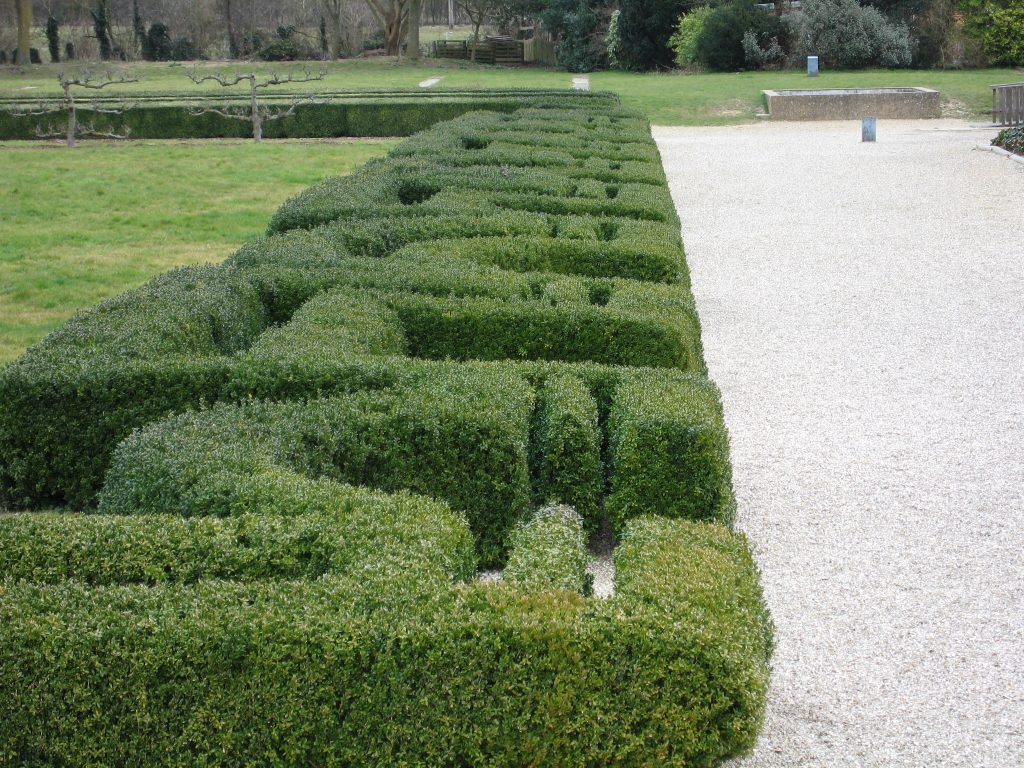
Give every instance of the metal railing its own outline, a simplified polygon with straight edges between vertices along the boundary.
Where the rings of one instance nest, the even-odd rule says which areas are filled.
[[[992,121],[998,125],[1007,126],[1024,125],[1024,83],[1014,83],[1010,84],[997,84],[992,86]]]

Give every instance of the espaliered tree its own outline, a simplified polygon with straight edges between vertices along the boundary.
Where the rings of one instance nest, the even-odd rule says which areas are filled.
[[[79,121],[78,110],[81,105],[77,100],[74,89],[100,90],[114,84],[137,82],[137,78],[130,78],[124,75],[114,78],[110,76],[99,80],[86,71],[70,78],[62,71],[58,76],[58,81],[63,92],[60,101],[36,110],[30,109],[13,112],[17,116],[41,116],[65,113],[67,117],[66,126],[58,128],[54,123],[45,128],[41,127],[37,128],[36,133],[40,138],[54,138],[65,137],[68,148],[74,148],[79,138],[87,137],[119,139],[127,139],[130,134],[130,128],[125,126],[123,133],[98,129],[94,123],[84,123]],[[111,108],[92,101],[85,106],[92,114],[121,115],[130,105],[124,101]]]
[[[225,107],[221,108],[209,107],[191,109],[189,114],[196,116],[212,113],[230,119],[251,121],[254,141],[259,142],[263,139],[263,123],[294,115],[298,104],[313,101],[311,97],[293,99],[287,109],[274,110],[259,104],[259,90],[278,85],[322,80],[327,72],[321,69],[315,76],[307,69],[300,78],[290,74],[286,77],[279,77],[276,73],[261,81],[256,73],[236,74],[230,78],[220,74],[199,76],[195,71],[188,72],[187,76],[196,84],[212,81],[224,87],[232,87],[244,81],[249,83],[250,104],[248,108],[239,108]]]

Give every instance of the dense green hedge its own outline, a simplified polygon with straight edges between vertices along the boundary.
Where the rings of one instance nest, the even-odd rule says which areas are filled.
[[[559,502],[573,507],[591,532],[596,529],[599,523],[604,486],[598,404],[583,380],[572,375],[556,375],[548,378],[539,389],[532,462],[536,476],[535,495],[541,503]]]
[[[67,504],[80,507],[92,501],[115,444],[135,427],[203,400],[214,401],[230,377],[229,355],[251,344],[267,324],[261,299],[252,283],[218,266],[176,269],[136,289],[99,303],[95,308],[80,313],[0,372],[0,492],[10,505]]]
[[[763,714],[772,633],[746,542],[728,530],[735,504],[719,392],[708,380],[676,215],[645,120],[610,103],[583,98],[500,114],[479,111],[421,134],[351,177],[325,181],[282,205],[265,236],[247,244],[222,265],[174,272],[80,314],[0,373],[0,502],[16,507],[68,503],[100,514],[0,517],[0,763],[37,764],[713,765],[752,746]],[[615,594],[606,600],[588,595],[586,538],[608,527],[623,538],[615,553]],[[476,567],[508,566],[497,584],[471,580]]]
[[[465,520],[442,503],[406,493],[388,494],[348,487],[326,480],[307,480],[281,472],[266,472],[243,480],[245,487],[232,500],[229,517],[162,515],[71,515],[64,513],[24,513],[0,518],[0,578],[55,584],[70,580],[96,585],[191,583],[204,579],[251,581],[274,579],[316,579],[328,574],[350,574],[371,566],[368,553],[383,549],[402,555],[404,565],[440,564],[457,579],[468,579],[475,573],[476,561],[473,541]]]
[[[753,744],[763,714],[771,630],[745,540],[719,527],[647,518],[633,523],[616,557],[616,595],[602,602],[567,591],[525,592],[511,584],[444,587],[452,579],[439,568],[419,568],[415,578],[394,567],[305,582],[232,583],[203,581],[194,586],[123,587],[47,586],[5,583],[0,588],[0,752],[12,764],[118,764],[133,758],[164,767],[207,764],[372,765],[710,765]]]
[[[607,503],[613,523],[619,528],[631,517],[653,513],[666,516],[731,523],[735,510],[735,502],[731,489],[731,465],[729,460],[728,439],[721,417],[717,391],[702,377],[652,379],[646,376],[631,375],[622,379],[615,392],[608,423],[608,433],[611,468],[611,490]]]
[[[99,500],[99,511],[108,514],[228,515],[254,492],[264,473],[291,478],[279,492],[285,496],[278,504],[299,511],[309,479],[326,479],[389,490],[408,489],[444,500],[467,515],[483,564],[493,565],[503,560],[508,533],[529,504],[528,436],[534,396],[524,380],[514,375],[447,367],[400,388],[304,402],[223,405],[157,422],[131,435],[117,448]]]
[[[308,103],[301,103],[306,94],[295,94],[297,102],[293,115],[264,123],[264,138],[361,137],[408,136],[443,121],[480,109],[510,112],[528,103],[564,104],[569,97],[565,92],[509,89],[492,91],[376,92],[344,94],[325,94]],[[91,110],[87,101],[78,107],[79,122],[93,125],[96,130],[124,133],[127,128],[132,139],[217,138],[252,138],[251,121],[228,118],[212,112],[194,114],[202,109],[212,107],[244,114],[248,106],[244,99],[227,94],[213,100],[206,94],[197,94],[193,99],[184,93],[157,99],[131,99],[126,104],[110,98],[97,101],[99,108],[123,110],[123,114],[113,115]],[[37,128],[43,130],[66,123],[66,112],[40,116],[18,114],[54,106],[56,100],[26,98],[0,103],[0,140],[33,140],[38,138]],[[271,111],[288,109],[292,102],[272,93],[262,95],[263,102]],[[595,108],[617,104],[617,96],[596,92],[589,98]]]
[[[588,590],[589,581],[586,569],[589,557],[582,519],[571,506],[550,505],[539,510],[533,518],[520,524],[512,534],[510,558],[502,576],[506,582],[526,591],[566,590],[583,594]]]

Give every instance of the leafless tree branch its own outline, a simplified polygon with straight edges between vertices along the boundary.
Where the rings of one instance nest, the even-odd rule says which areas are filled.
[[[229,80],[228,78],[221,74],[199,76],[194,70],[186,72],[187,77],[196,84],[200,84],[209,81],[216,82],[224,87],[230,87],[253,77],[252,75],[242,75],[236,74],[233,79]]]
[[[122,140],[130,138],[131,128],[126,125],[124,134],[118,134],[111,131],[105,131],[97,130],[93,124],[81,124],[78,132],[82,135],[91,136],[97,138],[105,138]]]
[[[208,107],[206,108],[189,108],[187,113],[191,116],[200,116],[206,114],[216,114],[225,118],[246,121],[251,120],[251,114],[248,112],[230,111],[223,109]]]

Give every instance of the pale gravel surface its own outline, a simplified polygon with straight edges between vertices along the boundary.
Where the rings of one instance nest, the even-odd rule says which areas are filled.
[[[655,129],[683,226],[711,375],[722,389],[740,508],[739,525],[751,537],[778,630],[767,725],[754,755],[738,764],[746,768],[770,766],[1024,766],[1024,241],[1024,167],[972,147],[994,135],[955,121],[879,122],[877,144],[860,144],[860,123],[771,123],[712,129]]]

